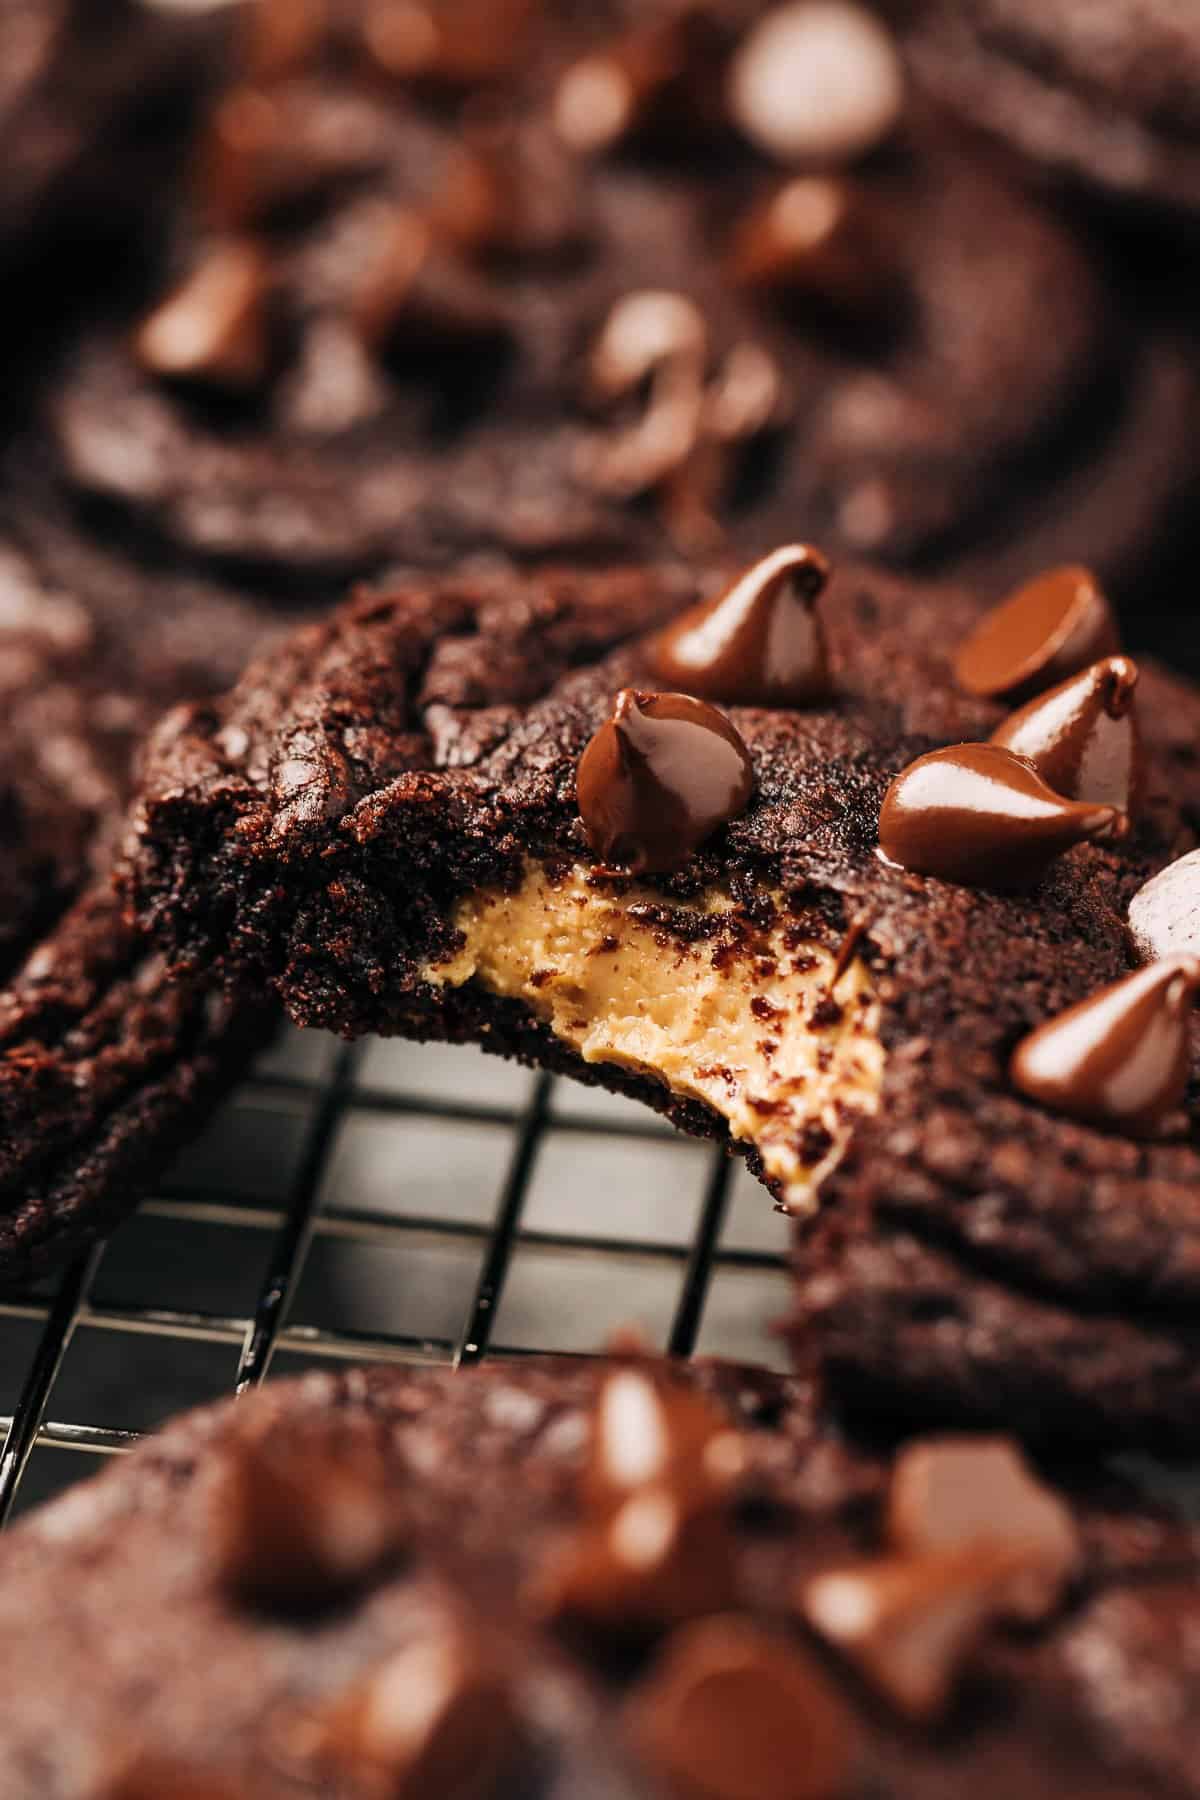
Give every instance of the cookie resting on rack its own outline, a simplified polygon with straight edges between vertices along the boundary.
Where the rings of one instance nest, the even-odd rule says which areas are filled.
[[[970,1281],[998,1283],[1009,1311],[1009,1381],[958,1386],[965,1408],[1083,1438],[1197,1444],[1198,1149],[1171,1070],[1153,1127],[1070,1116],[1020,1087],[1009,1065],[1025,1037],[1132,968],[1125,909],[1144,883],[1192,846],[1200,805],[1200,695],[1162,670],[1095,654],[1094,585],[1074,569],[1051,572],[995,614],[973,597],[850,566],[829,575],[819,551],[795,544],[740,572],[657,567],[466,578],[363,595],[253,668],[228,698],[172,714],[150,744],[127,851],[141,915],[183,967],[218,968],[234,993],[276,991],[299,1024],[469,1042],[641,1098],[687,1130],[728,1136],[786,1209],[836,1244],[842,1221],[868,1217],[871,1242],[903,1231]],[[1004,745],[1008,705],[977,690],[1036,686],[1058,684],[1018,723],[1028,756]],[[1110,1318],[1122,1321],[1126,1379],[1111,1382]],[[821,1363],[817,1279],[801,1347]],[[1047,1303],[1071,1323],[1060,1350],[1041,1336]],[[1022,1364],[1023,1329],[1045,1353]]]
[[[1034,1468],[1006,1438],[918,1438],[891,1454],[854,1444],[818,1413],[805,1386],[745,1367],[629,1357],[525,1361],[464,1372],[398,1368],[318,1374],[183,1417],[108,1471],[31,1516],[0,1543],[0,1676],[8,1702],[0,1735],[0,1781],[9,1800],[287,1800],[317,1794],[364,1800],[923,1800],[1074,1792],[1109,1800],[1197,1794],[1200,1579],[1193,1531],[1142,1494],[1093,1469]]]

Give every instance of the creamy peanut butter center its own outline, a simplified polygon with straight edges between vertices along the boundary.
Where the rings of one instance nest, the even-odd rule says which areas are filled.
[[[857,1120],[877,1108],[883,1069],[878,1003],[866,967],[855,957],[833,985],[835,954],[804,936],[778,899],[771,924],[755,925],[729,896],[715,891],[682,910],[666,906],[662,896],[636,884],[619,893],[592,871],[578,866],[561,877],[533,864],[515,890],[481,889],[460,901],[453,921],[465,940],[457,955],[422,971],[431,983],[458,986],[473,980],[494,994],[520,1000],[586,1063],[614,1063],[658,1078],[675,1094],[703,1102],[727,1122],[732,1137],[756,1147],[784,1205],[793,1212],[812,1209],[819,1184],[843,1154]]]

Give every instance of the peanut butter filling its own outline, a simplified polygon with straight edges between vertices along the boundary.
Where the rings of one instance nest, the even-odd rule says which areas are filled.
[[[867,968],[855,957],[831,989],[834,952],[801,936],[780,903],[769,927],[754,926],[731,898],[716,891],[688,907],[699,929],[687,939],[665,925],[663,896],[635,885],[620,893],[580,866],[559,879],[531,864],[519,888],[478,890],[460,901],[453,921],[465,940],[457,955],[422,971],[432,984],[458,986],[473,980],[493,994],[519,1000],[587,1063],[613,1063],[656,1077],[676,1095],[700,1101],[726,1121],[732,1138],[755,1146],[782,1202],[792,1212],[812,1210],[820,1183],[844,1153],[857,1119],[876,1111],[883,1069],[878,1005]]]

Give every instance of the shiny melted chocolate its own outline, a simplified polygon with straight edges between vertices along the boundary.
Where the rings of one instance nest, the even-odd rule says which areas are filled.
[[[577,776],[578,805],[591,846],[603,861],[637,871],[660,872],[678,868],[715,829],[744,810],[753,788],[753,771],[747,747],[730,721],[712,705],[686,695],[624,689],[618,694],[612,718],[596,733],[581,756]]]
[[[955,661],[955,676],[968,693],[1016,702],[1026,700],[1121,648],[1114,613],[1093,575],[1084,567],[1068,566],[1046,572],[1032,580],[989,612],[960,646]]]
[[[1135,703],[1138,669],[1132,659],[1119,655],[1102,659],[1019,709],[992,734],[991,741],[1029,760],[1055,792],[1074,799],[1112,805],[1128,815],[1137,813],[1144,783],[1143,753]]]
[[[995,744],[965,744],[937,750],[920,757],[892,781],[881,808],[878,843],[886,859],[903,868],[951,882],[997,888],[1019,888],[1035,881],[1058,855],[1080,842],[1115,835],[1124,829],[1125,817],[1116,807],[1065,798],[1050,788],[1030,762]]]
[[[753,565],[713,600],[688,611],[657,638],[652,655],[656,671],[667,682],[706,698],[744,705],[799,706],[825,699],[831,687],[823,629],[814,607],[829,578],[829,565],[820,552],[803,543],[780,548]]]

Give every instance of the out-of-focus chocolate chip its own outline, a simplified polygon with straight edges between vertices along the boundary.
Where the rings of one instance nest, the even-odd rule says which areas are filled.
[[[748,33],[730,65],[728,84],[729,111],[742,133],[762,151],[782,162],[841,163],[864,154],[888,136],[898,121],[904,102],[904,78],[899,54],[888,30],[875,15],[851,0],[797,0],[767,12]]]
[[[920,1722],[937,1718],[947,1708],[971,1654],[1001,1612],[1017,1578],[1034,1562],[1028,1552],[1016,1547],[972,1546],[917,1555],[880,1558],[809,1577],[798,1594],[799,1608],[812,1629],[843,1654],[898,1711]]]
[[[1004,748],[988,744],[963,744],[930,752],[909,765],[889,786],[880,812],[879,843],[885,858],[903,868],[949,881],[1005,889],[1034,882],[1057,856],[1081,842],[1118,835],[1126,828],[1125,816],[1112,806],[1066,799],[1054,792],[1031,765]]]
[[[691,609],[658,636],[652,653],[656,672],[674,687],[711,699],[746,705],[801,706],[825,698],[831,689],[824,631],[813,608],[830,575],[827,560],[811,546],[798,544],[777,549],[753,565],[713,600]]]
[[[215,1482],[211,1500],[211,1521],[216,1569],[221,1586],[241,1604],[272,1613],[303,1613],[330,1605],[360,1587],[384,1561],[403,1547],[403,1514],[376,1458],[359,1444],[338,1451],[299,1439],[289,1443],[270,1441],[243,1444],[230,1453]]]
[[[894,1463],[887,1510],[887,1535],[897,1550],[913,1554],[992,1546],[1029,1552],[1029,1566],[1021,1568],[1001,1598],[1005,1612],[1022,1619],[1038,1620],[1054,1609],[1080,1564],[1079,1533],[1069,1507],[1033,1474],[1014,1440],[998,1437],[922,1439],[899,1450]]]
[[[1019,1090],[1047,1108],[1092,1124],[1138,1135],[1155,1135],[1172,1117],[1183,1103],[1190,1070],[1190,1011],[1200,984],[1200,957],[1168,956],[1102,989],[1037,1029],[1018,1045],[1011,1063],[1012,1080]]]
[[[781,299],[818,307],[831,322],[859,325],[881,322],[893,314],[902,288],[893,220],[856,180],[843,176],[809,175],[793,178],[750,209],[738,223],[731,238],[728,261],[731,278],[741,286],[777,294]]]
[[[628,1735],[635,1752],[673,1800],[836,1800],[848,1792],[857,1750],[854,1723],[820,1667],[797,1647],[736,1618],[720,1618],[685,1627],[671,1638],[634,1698],[628,1713]]]
[[[617,1637],[651,1635],[680,1622],[727,1610],[738,1602],[737,1583],[728,1522],[719,1509],[687,1510],[686,1497],[666,1483],[639,1488],[602,1522],[585,1526],[570,1537],[541,1573],[529,1594],[534,1611],[549,1620]]]
[[[396,208],[380,230],[377,250],[354,298],[351,309],[355,324],[368,347],[381,352],[394,342],[412,350],[429,347],[441,350],[498,343],[508,331],[506,316],[486,284],[457,260],[452,251],[440,244],[430,224],[411,210]]]
[[[640,871],[668,870],[679,866],[716,828],[745,809],[753,788],[753,769],[745,744],[727,717],[706,703],[680,694],[648,694],[625,688],[617,697],[613,717],[593,736],[580,761],[577,778],[579,808],[591,846],[602,860]]]
[[[483,1800],[497,1791],[516,1756],[522,1734],[509,1683],[487,1654],[462,1631],[449,1627],[443,1634],[415,1642],[389,1656],[334,1705],[319,1728],[318,1757],[331,1774],[361,1783],[364,1791],[413,1800]]]
[[[1110,605],[1090,570],[1068,565],[1037,576],[989,611],[959,647],[955,660],[955,679],[969,693],[1017,702],[1025,701],[1121,648],[1116,620]]]
[[[1130,817],[1138,812],[1144,783],[1144,763],[1136,706],[1137,667],[1127,656],[1108,657],[1026,704],[993,732],[991,740],[1030,761],[1054,791],[1074,799],[1111,804]]]
[[[518,65],[526,49],[528,29],[539,8],[539,0],[364,0],[360,29],[362,45],[374,69],[390,79],[422,82],[454,89],[466,89],[504,78]]]
[[[739,1435],[704,1395],[659,1380],[635,1361],[606,1377],[598,1396],[580,1494],[593,1515],[603,1518],[641,1489],[666,1485],[672,1489],[686,1515],[727,1496],[744,1469],[744,1452]]]
[[[570,149],[583,154],[600,154],[627,138],[641,136],[668,143],[715,135],[724,127],[721,75],[729,44],[718,22],[700,5],[684,5],[670,17],[644,25],[573,62],[561,76],[553,99],[552,116],[557,134]]]
[[[230,239],[213,244],[199,264],[139,327],[134,340],[135,352],[143,367],[155,376],[237,390],[254,389],[266,379],[271,366],[270,272],[264,253],[250,240]]]
[[[1200,956],[1200,849],[1179,858],[1144,884],[1130,903],[1128,916],[1130,930],[1137,953],[1143,961],[1183,953]]]

